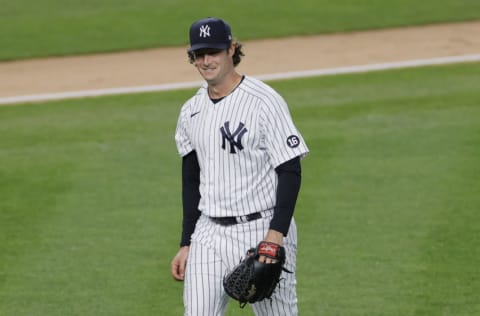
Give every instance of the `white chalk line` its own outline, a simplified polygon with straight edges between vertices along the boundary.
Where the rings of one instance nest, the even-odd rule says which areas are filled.
[[[470,55],[465,55],[403,61],[371,64],[331,68],[268,74],[253,76],[259,79],[267,81],[270,80],[279,80],[332,75],[355,73],[376,71],[405,68],[435,65],[440,65],[457,63],[476,62],[480,62],[480,54],[472,54]],[[64,92],[16,96],[0,98],[0,104],[11,104],[58,100],[66,99],[90,97],[124,94],[166,91],[182,89],[195,88],[201,86],[202,81],[193,81],[189,82],[169,83],[166,84],[124,87]]]

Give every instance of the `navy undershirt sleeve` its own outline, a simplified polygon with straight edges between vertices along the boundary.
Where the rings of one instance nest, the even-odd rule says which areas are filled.
[[[198,205],[200,200],[199,183],[200,185],[200,169],[196,153],[197,152],[193,151],[182,158],[182,196],[183,212],[182,233],[180,245],[181,247],[190,245],[190,238],[194,231],[196,223],[201,213],[198,209]]]
[[[300,188],[301,182],[301,166],[299,157],[296,157],[278,166],[275,170],[278,176],[278,184],[276,196],[276,205],[274,208],[274,214],[270,224],[270,229],[271,229],[281,232],[285,237],[287,235],[294,211],[296,202]]]

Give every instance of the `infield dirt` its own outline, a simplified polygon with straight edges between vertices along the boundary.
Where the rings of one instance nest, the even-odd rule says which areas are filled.
[[[411,60],[474,54],[480,54],[480,21],[432,25],[379,30],[263,40],[243,42],[246,55],[238,67],[239,71],[251,76],[284,72],[329,68]],[[201,79],[198,74],[187,61],[186,47],[171,47],[127,52],[15,61],[0,63],[0,97],[4,97],[72,91],[126,87],[197,81]]]

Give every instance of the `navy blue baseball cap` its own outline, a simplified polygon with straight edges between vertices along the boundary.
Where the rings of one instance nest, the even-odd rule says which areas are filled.
[[[191,52],[200,49],[208,48],[219,49],[226,49],[230,46],[232,39],[231,29],[228,23],[221,19],[209,17],[204,19],[199,20],[193,23],[190,28],[190,47],[187,51]]]

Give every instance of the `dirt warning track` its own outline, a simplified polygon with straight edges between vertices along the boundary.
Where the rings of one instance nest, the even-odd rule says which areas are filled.
[[[246,55],[237,69],[242,73],[267,78],[273,78],[265,75],[367,65],[395,63],[407,61],[480,54],[480,21],[356,32],[242,42]],[[164,86],[181,87],[184,83],[196,84],[201,78],[187,61],[186,47],[173,47],[104,54],[25,60],[0,63],[0,101],[5,105],[7,99],[15,100],[13,97],[52,94],[63,94],[67,97],[75,97],[75,92],[105,90],[113,93],[119,89]]]

